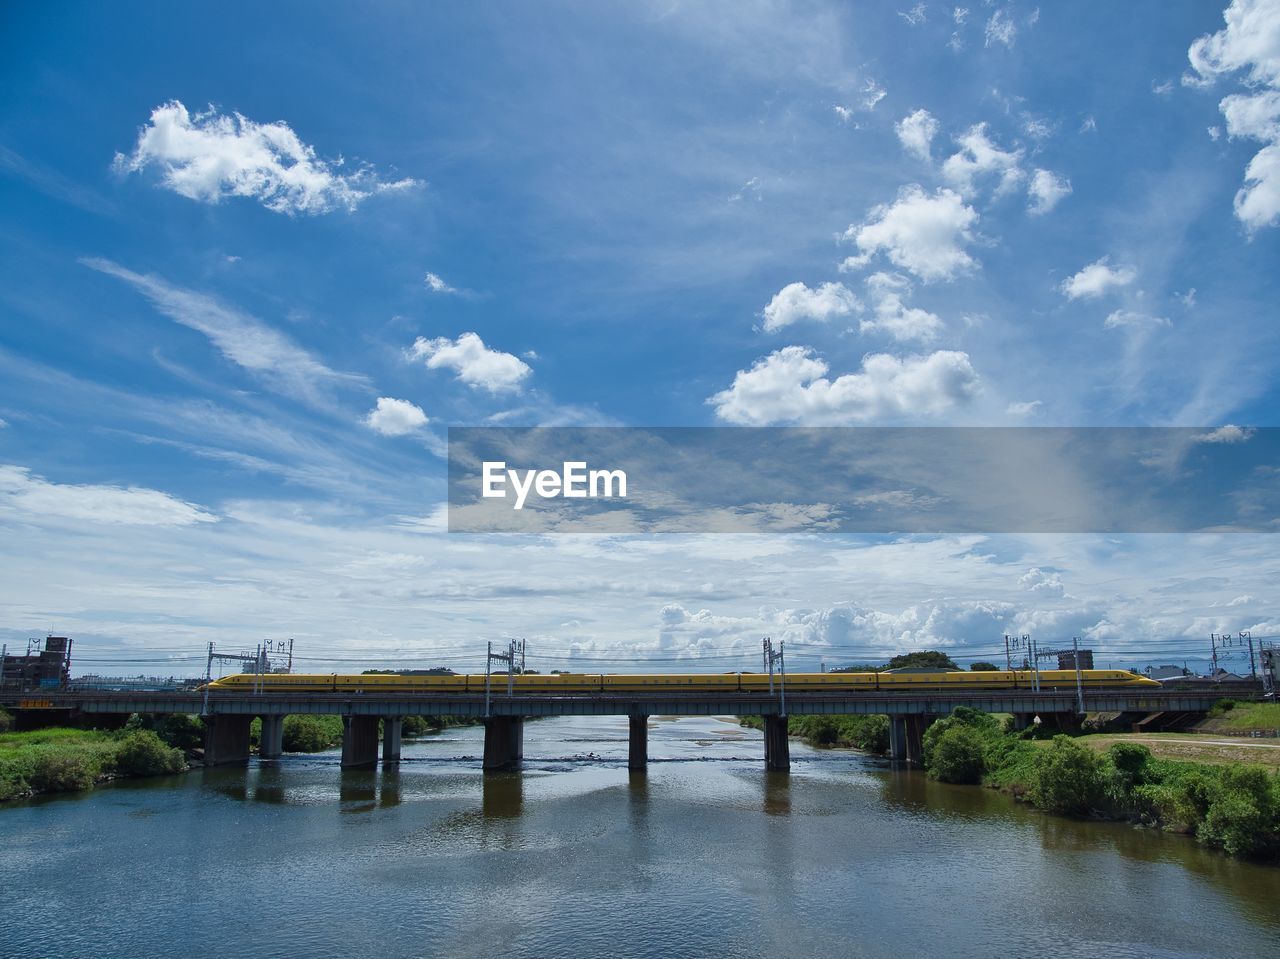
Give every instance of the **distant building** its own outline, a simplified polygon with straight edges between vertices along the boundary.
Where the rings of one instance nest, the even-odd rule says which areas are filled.
[[[1145,672],[1149,678],[1159,681],[1165,681],[1175,679],[1181,679],[1190,675],[1189,671],[1186,668],[1174,665],[1163,665],[1154,667],[1147,667]]]
[[[1077,653],[1073,651],[1058,652],[1058,670],[1075,670],[1077,666]],[[1078,650],[1079,668],[1083,670],[1090,670],[1094,669],[1093,651],[1088,649]]]
[[[9,654],[7,650],[0,654],[0,686],[15,687],[24,690],[65,685],[69,679],[71,640],[66,637],[48,636],[43,640],[28,640],[26,653],[22,655]]]

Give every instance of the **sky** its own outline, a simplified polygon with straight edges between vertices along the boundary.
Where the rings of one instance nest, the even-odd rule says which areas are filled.
[[[1280,553],[1272,533],[1197,532],[1174,535],[490,535],[447,532],[446,443],[449,426],[1172,426],[1236,430],[1280,425],[1280,0],[1044,3],[662,3],[255,5],[4,4],[0,18],[0,638],[12,645],[49,632],[75,637],[77,672],[196,674],[209,641],[226,650],[293,636],[303,669],[437,665],[483,669],[485,644],[523,636],[539,669],[752,668],[763,636],[786,640],[797,669],[866,661],[912,648],[945,647],[961,661],[1003,658],[1003,633],[1032,634],[1044,648],[1080,641],[1116,666],[1207,660],[1211,632],[1280,638]]]

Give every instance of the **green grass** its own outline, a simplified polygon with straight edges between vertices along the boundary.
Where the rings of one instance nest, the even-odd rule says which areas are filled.
[[[106,779],[119,775],[150,775],[176,772],[186,767],[180,750],[168,748],[153,732],[126,729],[113,732],[67,728],[50,728],[42,730],[0,733],[0,801],[29,797],[36,794],[85,790]]]
[[[1201,729],[1210,730],[1214,729],[1238,731],[1247,731],[1255,729],[1266,730],[1280,729],[1280,703],[1248,703],[1242,702],[1201,725]]]

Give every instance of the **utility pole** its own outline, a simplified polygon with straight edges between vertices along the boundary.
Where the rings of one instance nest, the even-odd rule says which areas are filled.
[[[1082,673],[1079,650],[1078,637],[1073,637],[1073,663],[1075,667],[1077,690],[1077,711],[1079,715],[1085,715],[1082,681]]]
[[[1253,641],[1252,642],[1251,631],[1243,631],[1239,633],[1239,638],[1246,640],[1248,645],[1249,653],[1251,676],[1253,679],[1257,680],[1257,671],[1255,661]]]
[[[491,686],[492,666],[493,662],[504,663],[507,667],[507,694],[510,698],[514,693],[514,679],[517,669],[523,673],[525,666],[525,641],[512,639],[508,642],[506,651],[501,653],[493,653],[491,641],[487,643],[485,686],[485,719],[491,716]],[[519,666],[517,667],[517,655],[519,659]]]
[[[780,712],[782,716],[786,717],[785,692],[785,641],[780,641],[776,651],[773,647],[772,640],[767,637],[763,640],[764,662],[769,675],[769,692],[771,696],[774,691],[773,679],[774,671],[774,664],[777,663],[780,671]]]

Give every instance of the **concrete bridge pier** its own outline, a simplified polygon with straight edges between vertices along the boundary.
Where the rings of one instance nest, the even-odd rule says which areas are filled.
[[[907,757],[906,732],[906,718],[901,716],[891,716],[889,718],[889,759],[896,761],[905,761]]]
[[[494,716],[484,719],[485,735],[483,766],[484,771],[500,771],[519,769],[523,756],[523,717],[503,716]]]
[[[890,716],[890,741],[889,758],[898,761],[902,761],[918,765],[922,763],[923,732],[935,719],[933,715],[917,714],[909,714],[901,716]]]
[[[637,714],[629,716],[629,741],[628,770],[641,772],[647,770],[647,748],[648,716],[643,714]]]
[[[375,766],[378,758],[378,716],[343,716],[343,731],[341,768],[365,768]]]
[[[259,755],[261,759],[279,759],[283,753],[283,726],[284,716],[261,716],[261,729],[259,743]]]
[[[786,716],[769,715],[764,717],[765,758],[767,771],[786,772],[790,770],[788,725]]]
[[[247,763],[249,758],[251,715],[222,715],[214,714],[205,718],[205,738],[204,761],[206,766],[215,766]]]
[[[403,717],[387,717],[383,719],[383,753],[382,758],[384,766],[398,764],[401,758]]]

